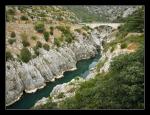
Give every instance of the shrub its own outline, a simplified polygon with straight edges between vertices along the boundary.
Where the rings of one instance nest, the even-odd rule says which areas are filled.
[[[48,44],[44,44],[43,47],[44,49],[48,51],[50,47],[49,46]]]
[[[54,29],[54,27],[52,26],[50,26],[50,31],[53,31]]]
[[[54,38],[54,44],[58,47],[60,47],[61,44],[58,38]]]
[[[69,43],[71,43],[74,38],[74,36],[71,36],[69,35],[65,37],[65,41]]]
[[[66,42],[71,43],[74,38],[73,34],[70,32],[70,27],[68,26],[57,26],[57,29],[61,30],[63,32],[63,36],[64,36]]]
[[[22,43],[24,47],[30,46],[30,44],[27,40],[23,40]]]
[[[78,31],[76,32],[81,33],[81,30],[79,29],[75,29],[75,31]]]
[[[50,26],[50,34],[53,35],[53,33],[54,27]]]
[[[56,97],[59,98],[63,98],[65,96],[63,92],[62,92]]]
[[[30,51],[26,48],[22,48],[21,50],[20,57],[22,61],[26,63],[31,59],[31,55]]]
[[[37,22],[35,25],[35,30],[40,33],[42,33],[46,30],[45,29],[44,23],[40,22]]]
[[[53,31],[50,31],[50,35],[53,35]]]
[[[24,32],[20,34],[22,41],[26,41],[28,37],[27,33]]]
[[[36,40],[38,38],[36,36],[32,36],[31,38],[32,40]]]
[[[12,43],[16,42],[16,39],[8,39],[9,44],[14,44]]]
[[[85,29],[83,30],[88,31],[90,29],[92,29],[88,26],[83,26],[82,29]]]
[[[127,44],[126,43],[122,43],[121,45],[121,49],[123,49],[127,47]]]
[[[83,31],[83,36],[87,37],[87,34],[84,32]]]
[[[28,20],[28,17],[24,15],[23,16],[22,15],[20,19],[23,20]]]
[[[11,60],[9,59],[13,59],[13,58],[12,54],[8,51],[6,51],[6,61]]]
[[[16,37],[16,36],[15,32],[11,32],[11,36],[12,38]]]
[[[8,9],[7,13],[10,15],[15,15],[15,10],[13,9]]]
[[[44,32],[44,37],[47,42],[49,38],[49,32]]]
[[[111,52],[113,52],[115,48],[115,46],[112,46],[111,48]]]
[[[34,54],[32,58],[36,58],[34,57],[39,56],[39,52],[38,47],[34,46],[36,47],[33,47],[33,48],[35,55]]]
[[[37,48],[41,48],[42,47],[42,43],[39,41],[37,41],[36,46]]]

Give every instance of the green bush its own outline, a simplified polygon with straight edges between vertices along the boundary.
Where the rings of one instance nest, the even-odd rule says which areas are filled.
[[[54,44],[58,47],[62,46],[61,45],[60,40],[58,38],[54,38]]]
[[[39,41],[37,41],[36,46],[37,48],[41,48],[42,47],[42,43]]]
[[[54,29],[54,27],[52,26],[50,26],[50,31],[53,31]]]
[[[112,46],[111,48],[111,52],[113,52],[115,48],[115,46]]]
[[[62,31],[64,37],[66,42],[71,43],[73,39],[74,41],[74,37],[75,38],[73,34],[71,33],[70,28],[69,26],[57,26],[56,28]]]
[[[50,26],[50,34],[53,35],[53,33],[54,27],[52,26]]]
[[[9,44],[11,44],[12,45],[15,41],[16,43],[16,39],[8,39]]]
[[[29,48],[22,48],[21,50],[20,57],[23,62],[27,63],[31,58],[31,54],[29,50],[27,49]]]
[[[6,61],[11,60],[9,59],[13,59],[13,58],[12,54],[8,51],[6,51]]]
[[[82,33],[84,37],[87,37],[87,34],[84,32]]]
[[[76,32],[81,33],[81,29],[75,29],[75,31],[78,31]]]
[[[44,44],[43,47],[45,50],[49,51],[50,48],[48,44]]]
[[[127,48],[127,44],[126,43],[122,43],[121,45],[121,49]]]
[[[34,54],[32,58],[36,58],[34,57],[39,56],[39,52],[38,47],[34,46],[36,47],[33,47],[33,48],[35,55]]]
[[[32,36],[31,38],[32,40],[36,40],[38,38],[36,36]]]
[[[14,9],[8,9],[7,14],[11,15],[15,15],[15,13],[16,13]]]
[[[22,20],[28,20],[28,17],[24,15],[19,18]]]
[[[16,37],[16,36],[15,32],[11,32],[11,36],[12,38]]]
[[[59,98],[63,98],[65,96],[63,92],[62,92],[56,97]]]
[[[45,29],[44,23],[40,22],[37,22],[35,25],[35,30],[40,33],[42,33],[46,30]]]
[[[93,79],[87,81],[81,84],[80,88],[77,91],[74,97],[69,98],[62,102],[60,106],[61,108],[70,109],[143,109],[144,107],[144,57],[144,48],[140,48],[137,52],[130,54],[122,55],[117,57],[112,61],[111,66],[110,72],[106,74],[99,74]]]
[[[82,29],[84,29],[86,31],[90,30],[91,28],[88,26],[83,26]]]
[[[47,42],[49,38],[49,32],[44,32],[43,35],[44,33],[44,37]]]
[[[30,44],[27,40],[23,40],[22,43],[24,47],[30,46]]]

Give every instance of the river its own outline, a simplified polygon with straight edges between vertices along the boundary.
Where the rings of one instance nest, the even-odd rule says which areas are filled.
[[[23,95],[20,99],[20,100],[13,104],[5,108],[8,109],[29,109],[33,106],[34,106],[35,103],[43,97],[48,97],[53,88],[54,87],[59,84],[65,83],[71,81],[74,77],[79,76],[83,77],[84,78],[89,74],[89,70],[94,67],[95,67],[100,57],[100,53],[99,53],[94,57],[89,59],[85,59],[78,61],[76,65],[77,67],[77,69],[73,71],[70,71],[64,72],[64,77],[61,78],[56,80],[57,81],[47,83],[45,87],[42,89],[41,89],[34,93],[29,94],[25,93]]]

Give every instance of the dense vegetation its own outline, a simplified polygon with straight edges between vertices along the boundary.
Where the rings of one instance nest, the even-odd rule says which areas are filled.
[[[119,32],[120,34],[121,32],[120,37],[124,37],[128,32],[144,32],[144,7],[140,8],[138,9],[140,10],[136,10],[132,15],[128,17],[123,21],[126,23],[119,28]]]
[[[143,108],[144,106],[144,48],[142,47],[135,53],[126,55],[122,55],[118,57],[115,58],[111,65],[111,69],[109,73],[105,75],[103,74],[96,74],[98,75],[94,79],[87,81],[81,85],[80,89],[76,92],[75,96],[66,100],[62,103],[61,104],[60,108],[77,109],[121,109],[119,108],[126,109],[136,109]]]
[[[71,41],[74,40],[74,36],[72,32],[70,31],[70,27],[68,26],[57,26],[57,30],[58,29],[62,32],[62,36],[63,38],[62,39],[69,43],[73,42]]]

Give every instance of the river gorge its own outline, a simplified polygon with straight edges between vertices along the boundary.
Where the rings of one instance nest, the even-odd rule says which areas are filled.
[[[77,69],[73,71],[68,71],[63,73],[64,77],[61,78],[56,80],[57,81],[47,83],[45,87],[44,88],[37,91],[37,92],[29,94],[25,93],[23,95],[20,99],[20,100],[13,104],[7,107],[7,109],[30,109],[37,101],[43,97],[48,97],[53,88],[54,87],[58,84],[60,84],[68,82],[72,79],[78,76],[80,76],[84,78],[87,76],[91,68],[95,67],[100,57],[100,53],[101,52],[97,53],[95,57],[89,59],[85,59],[78,61],[76,65],[77,67]]]

